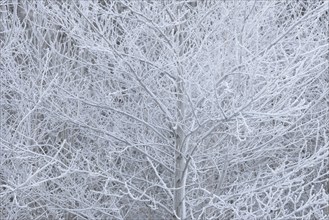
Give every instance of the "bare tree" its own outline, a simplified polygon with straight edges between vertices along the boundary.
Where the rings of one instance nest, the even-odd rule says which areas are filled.
[[[323,219],[328,216],[329,184],[328,116],[329,109],[328,80],[328,2],[322,1],[146,1],[105,1],[101,0],[79,1],[12,1],[1,2],[1,93],[1,128],[0,215],[8,219],[271,219]]]

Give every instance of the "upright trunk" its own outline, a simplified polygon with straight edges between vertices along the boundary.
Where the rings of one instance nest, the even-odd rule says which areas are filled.
[[[174,202],[175,218],[181,220],[186,218],[185,192],[186,180],[187,172],[185,171],[186,163],[185,152],[186,150],[183,142],[185,137],[182,125],[183,120],[185,111],[183,97],[184,99],[183,90],[183,84],[181,81],[177,83],[177,91],[178,95],[177,96],[178,100],[177,105],[177,119],[177,123],[175,127],[176,140],[175,163],[175,180],[174,187],[175,185]]]
[[[185,114],[187,103],[185,92],[184,75],[185,73],[183,64],[179,60],[176,60],[177,68],[176,89],[177,107],[177,111],[176,124],[174,127],[176,148],[175,155],[175,172],[174,185],[175,189],[174,194],[174,203],[175,219],[179,219],[182,220],[187,218],[186,211],[186,182],[188,170],[187,161],[187,153],[189,149],[189,141],[184,132]],[[197,1],[184,4],[178,4],[175,13],[175,18],[170,15],[173,23],[180,23],[174,27],[173,31],[175,48],[173,48],[176,53],[178,59],[184,56],[184,51],[188,46],[183,44],[186,42],[188,36],[186,32],[186,27],[183,26],[186,24],[180,24],[182,20],[175,20],[178,19],[184,19],[184,17],[187,22],[189,20],[188,13],[182,14],[184,13],[183,8],[186,7],[190,7],[194,8],[197,7]]]

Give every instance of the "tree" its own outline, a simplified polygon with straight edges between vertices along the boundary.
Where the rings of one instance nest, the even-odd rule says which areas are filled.
[[[10,1],[2,4],[1,49],[1,67],[2,71],[1,96],[1,198],[0,214],[10,219],[26,218],[109,219],[321,219],[328,215],[328,157],[328,35],[328,3],[323,1],[279,1],[108,1],[95,0],[91,1]]]

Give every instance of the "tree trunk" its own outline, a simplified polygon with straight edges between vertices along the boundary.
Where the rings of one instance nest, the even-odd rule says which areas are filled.
[[[176,137],[175,143],[176,141],[175,162],[175,182],[174,184],[175,188],[174,199],[174,203],[175,217],[181,220],[186,218],[185,191],[187,173],[186,166],[186,160],[185,156],[186,151],[186,147],[184,143],[185,136],[182,123],[184,119],[185,110],[184,101],[184,88],[183,83],[181,79],[177,79],[177,121],[174,129]],[[178,73],[181,74],[181,69],[178,69]]]

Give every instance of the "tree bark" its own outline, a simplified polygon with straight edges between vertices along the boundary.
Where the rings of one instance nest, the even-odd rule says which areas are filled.
[[[185,192],[187,172],[185,171],[186,163],[185,152],[186,150],[184,145],[184,141],[185,135],[182,126],[180,123],[184,118],[185,106],[184,108],[183,84],[181,80],[177,84],[178,99],[177,106],[178,107],[177,116],[178,121],[176,122],[175,129],[176,137],[175,166],[175,184],[174,203],[175,217],[181,220],[186,218]]]

